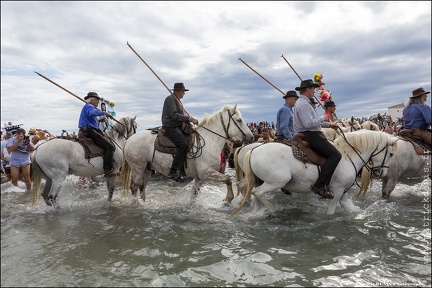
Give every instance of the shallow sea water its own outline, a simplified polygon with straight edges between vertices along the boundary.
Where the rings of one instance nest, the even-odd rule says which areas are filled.
[[[60,194],[60,209],[55,211],[39,198],[37,208],[32,208],[32,194],[25,191],[25,184],[20,182],[18,188],[6,183],[1,185],[1,287],[72,286],[85,287],[116,286],[190,287],[215,286],[272,286],[301,287],[305,286],[346,287],[412,286],[431,287],[430,179],[400,182],[387,202],[380,199],[381,183],[375,179],[365,200],[361,201],[352,200],[354,206],[348,211],[338,207],[335,215],[327,215],[327,200],[321,200],[313,195],[305,202],[299,194],[287,195],[278,190],[267,194],[266,198],[276,207],[275,216],[269,216],[265,208],[257,209],[246,205],[234,217],[229,214],[241,203],[241,197],[236,197],[229,207],[223,203],[227,189],[224,185],[205,183],[197,197],[193,197],[190,183],[174,184],[155,174],[150,180],[145,202],[122,198],[122,190],[118,185],[111,203],[107,200],[108,193],[103,178],[97,178],[88,188],[78,184],[78,177],[69,175]],[[234,170],[228,168],[226,173],[234,179]],[[357,193],[358,187],[348,191],[350,197]]]

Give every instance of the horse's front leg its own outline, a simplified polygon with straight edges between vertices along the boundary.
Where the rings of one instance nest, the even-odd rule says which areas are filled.
[[[230,204],[234,197],[234,195],[232,186],[232,182],[231,177],[230,177],[215,170],[209,170],[208,176],[210,181],[211,180],[212,180],[225,183],[227,188],[227,194],[225,199],[223,200],[227,203],[225,204]]]
[[[336,189],[331,189],[332,193],[333,191],[334,198],[330,200],[328,207],[327,213],[328,215],[332,215],[335,213],[337,205],[340,203],[342,198],[344,194],[343,188],[340,188]]]

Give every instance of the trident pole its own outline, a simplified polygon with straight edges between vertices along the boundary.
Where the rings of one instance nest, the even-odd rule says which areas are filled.
[[[300,81],[303,81],[299,75],[293,67],[284,56],[285,55],[280,56],[282,57],[293,71],[296,74]],[[323,105],[322,104],[316,96],[314,94],[314,97],[322,108],[324,109]]]
[[[186,110],[181,102],[174,94],[165,84],[161,79],[153,70],[144,60],[132,47],[127,41],[127,44],[129,47],[137,56],[150,70],[158,79],[162,84],[169,92],[177,101],[180,105],[185,113],[190,117],[191,117],[190,115]]]
[[[240,58],[239,59],[239,60],[254,72],[268,83],[284,95],[285,95],[285,93],[279,89],[279,88],[274,85],[268,80],[265,78],[260,74],[256,71],[250,66],[246,63]]]
[[[50,82],[63,90],[67,92],[78,99],[84,102],[84,103],[88,103],[85,100],[78,96],[73,93],[67,89],[58,84],[41,74],[35,71],[34,71],[36,74]],[[125,125],[117,120],[118,119],[113,118],[112,118],[114,121],[124,126]]]

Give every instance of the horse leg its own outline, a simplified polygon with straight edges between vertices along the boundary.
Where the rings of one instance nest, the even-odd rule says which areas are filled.
[[[330,200],[328,207],[327,213],[328,215],[332,215],[335,213],[337,205],[341,200],[344,194],[343,192],[344,192],[342,188],[338,189],[330,190],[333,192],[334,198]]]
[[[258,204],[257,205],[258,207],[259,203],[261,203],[265,205],[266,208],[270,211],[270,215],[274,216],[275,214],[276,209],[274,205],[269,202],[263,195],[267,192],[273,191],[285,186],[286,185],[280,184],[272,184],[264,182],[263,184],[257,187],[252,190],[251,194],[254,195],[257,201],[252,200],[252,205]]]
[[[252,195],[254,195],[256,200],[259,200],[255,202],[253,200],[252,202],[257,204],[256,206],[259,207],[260,205],[258,204],[262,203],[269,211],[269,214],[273,216],[275,216],[275,210],[276,212],[275,206],[268,201],[262,194],[263,193],[257,193],[256,191],[252,191]]]
[[[354,211],[359,211],[359,209],[352,201],[347,195],[347,193],[343,193],[343,194],[340,200],[340,203],[343,209],[351,212]]]
[[[200,188],[203,183],[203,181],[199,178],[198,177],[194,179],[195,181],[193,187],[192,186],[193,196],[194,198],[197,197],[198,194],[200,190]]]
[[[106,180],[108,192],[109,193],[108,197],[108,201],[112,201],[113,194],[115,186],[115,177],[107,177]]]
[[[233,200],[234,196],[232,185],[232,181],[230,177],[227,177],[229,178],[225,181],[224,181],[227,187],[227,194],[225,200],[225,201],[228,205]]]
[[[58,210],[60,207],[57,200],[58,196],[58,194],[60,191],[62,187],[61,183],[56,183],[53,185],[51,185],[51,190],[45,198],[44,196],[44,199],[48,206],[53,206],[54,210]],[[45,192],[45,187],[44,189],[44,194]]]
[[[42,196],[45,202],[48,206],[52,206],[52,203],[50,198],[49,197],[49,193],[51,189],[52,185],[52,179],[48,177],[47,176],[46,181],[42,194]]]
[[[398,181],[393,179],[395,178],[388,179],[391,177],[387,177],[387,176],[382,179],[382,199],[389,199],[391,193],[394,189],[396,186],[397,182]]]
[[[150,178],[152,173],[152,171],[148,169],[145,169],[143,174],[144,174],[143,184],[139,186],[141,197],[141,198],[144,202],[146,198],[145,192],[145,189]]]

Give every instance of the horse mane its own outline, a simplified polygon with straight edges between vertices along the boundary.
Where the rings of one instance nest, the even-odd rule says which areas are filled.
[[[346,137],[338,137],[335,141],[334,139],[334,144],[338,149],[344,157],[348,157],[352,156],[356,153],[352,146],[361,151],[374,149],[380,144],[385,143],[389,143],[391,135],[384,132],[370,130],[364,129],[344,134]]]
[[[109,136],[113,137],[114,135],[113,136],[114,131],[117,132],[118,135],[124,135],[128,132],[127,129],[128,127],[132,127],[134,124],[136,129],[136,124],[132,122],[134,122],[136,118],[135,116],[134,118],[128,117],[124,117],[118,120],[121,123],[116,122],[112,125],[111,129],[107,130],[106,133]]]
[[[198,127],[204,126],[205,125],[210,126],[214,124],[219,122],[220,120],[219,116],[219,112],[222,112],[231,110],[231,107],[230,107],[227,105],[221,109],[218,111],[217,111],[211,115],[206,114],[201,120],[197,126]],[[236,108],[236,113],[240,115],[240,113]]]

